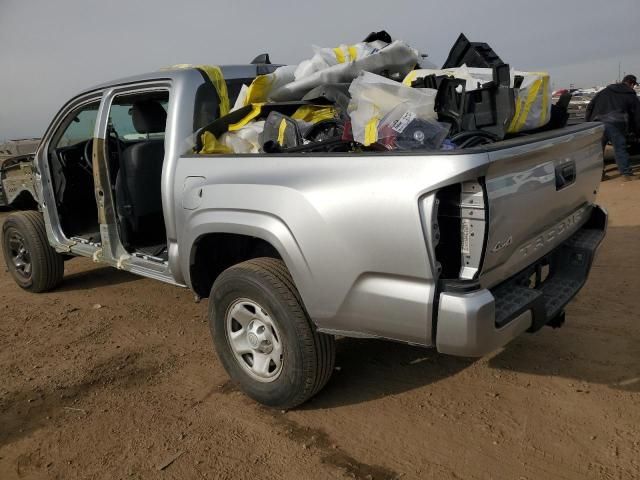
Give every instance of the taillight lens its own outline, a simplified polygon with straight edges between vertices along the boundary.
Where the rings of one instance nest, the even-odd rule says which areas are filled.
[[[461,268],[459,274],[459,278],[465,280],[471,280],[477,278],[481,267],[485,249],[486,233],[486,218],[487,220],[485,192],[480,181],[462,182],[460,201],[460,214],[461,218],[460,227],[461,249],[460,248],[461,260]]]
[[[485,190],[483,186],[483,180],[465,182],[444,187],[437,192],[432,216],[437,220],[431,231],[437,232],[438,238],[434,248],[436,264],[441,280],[451,279],[472,280],[478,277],[482,264],[485,248],[488,215]]]

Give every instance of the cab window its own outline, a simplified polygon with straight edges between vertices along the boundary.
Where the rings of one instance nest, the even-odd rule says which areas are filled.
[[[116,136],[125,142],[155,138],[164,138],[164,131],[152,133],[141,133],[137,131],[133,123],[132,112],[135,98],[131,97],[118,97],[113,103],[110,110],[109,123],[110,133]],[[166,112],[168,108],[168,99],[155,99]]]
[[[93,137],[98,111],[99,104],[95,103],[87,106],[74,113],[60,136],[56,145],[56,148],[71,146],[88,140]]]

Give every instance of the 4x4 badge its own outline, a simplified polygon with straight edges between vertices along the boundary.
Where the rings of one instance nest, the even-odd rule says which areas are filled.
[[[495,253],[503,249],[512,244],[512,236],[509,236],[508,238],[503,241],[498,242],[491,250],[494,254]]]

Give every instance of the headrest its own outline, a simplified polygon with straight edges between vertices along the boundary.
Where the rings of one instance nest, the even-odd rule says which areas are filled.
[[[135,103],[132,107],[131,113],[133,125],[137,132],[143,134],[165,132],[167,115],[166,112],[160,103],[154,100],[143,100]]]

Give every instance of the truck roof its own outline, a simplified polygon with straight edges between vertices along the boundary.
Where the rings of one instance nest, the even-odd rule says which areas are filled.
[[[199,75],[198,65],[190,65],[186,67],[176,66],[147,73],[140,74],[108,81],[83,90],[81,94],[104,89],[119,85],[162,79],[176,79],[197,73]],[[240,64],[236,65],[219,65],[225,79],[253,78],[260,74],[272,71],[280,65],[246,64]]]

